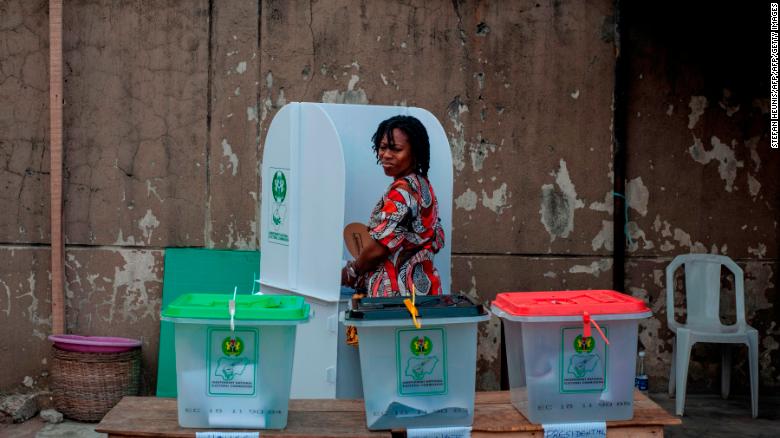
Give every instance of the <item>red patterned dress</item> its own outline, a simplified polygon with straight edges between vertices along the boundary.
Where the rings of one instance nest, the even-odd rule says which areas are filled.
[[[442,295],[441,281],[438,272],[433,264],[433,257],[444,245],[444,233],[438,217],[438,202],[428,179],[415,173],[394,181],[372,211],[368,226],[371,237],[391,251],[389,257],[379,265],[375,271],[364,274],[369,296],[379,297],[411,294],[413,284],[418,295]]]

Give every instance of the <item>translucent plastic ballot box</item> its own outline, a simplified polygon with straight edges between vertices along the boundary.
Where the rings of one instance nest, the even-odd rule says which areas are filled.
[[[396,115],[410,115],[419,119],[427,130],[431,146],[429,178],[439,201],[439,216],[446,236],[444,248],[435,256],[434,263],[440,273],[443,290],[449,291],[452,211],[452,161],[449,143],[443,127],[431,113],[423,109],[410,107],[308,103],[290,103],[279,110],[270,124],[262,157],[261,238],[260,282],[263,293],[305,296],[314,311],[311,322],[299,328],[296,340],[296,360],[293,366],[292,397],[297,398],[363,398],[357,348],[344,344],[344,326],[339,321],[339,312],[345,310],[352,291],[340,288],[340,270],[352,258],[344,242],[344,228],[351,223],[367,223],[372,209],[393,181],[382,170],[372,149],[371,138],[380,122]]]
[[[521,292],[499,293],[491,306],[491,311],[503,320],[507,352],[507,362],[512,404],[533,423],[553,423],[588,422],[631,419],[633,415],[633,396],[639,320],[651,316],[651,312],[642,300],[612,290],[582,290],[584,291]]]
[[[182,427],[197,428],[244,428],[283,429],[287,422],[296,327],[308,320],[310,309],[301,296],[239,295],[233,301],[230,294],[185,294],[175,300],[162,311],[162,320],[173,322],[176,359],[178,422]]]
[[[477,324],[490,318],[483,307],[464,295],[444,295],[440,296],[417,296],[415,302],[419,317],[420,328],[416,328],[402,297],[386,298],[363,298],[355,309],[345,312],[344,323],[357,327],[367,426],[371,430],[409,428],[422,428],[456,426],[467,427],[473,423],[476,368]]]

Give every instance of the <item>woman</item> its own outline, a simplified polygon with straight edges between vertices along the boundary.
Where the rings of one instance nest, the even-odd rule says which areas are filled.
[[[413,289],[419,295],[440,295],[442,291],[439,275],[433,264],[433,256],[444,246],[444,233],[438,217],[438,202],[427,176],[430,154],[430,145],[426,129],[418,119],[410,116],[395,116],[380,123],[372,139],[375,154],[386,175],[392,177],[393,181],[371,213],[368,228],[371,238],[354,261],[349,261],[342,271],[342,284],[353,287],[360,286],[366,288],[369,296],[378,297],[410,295]]]

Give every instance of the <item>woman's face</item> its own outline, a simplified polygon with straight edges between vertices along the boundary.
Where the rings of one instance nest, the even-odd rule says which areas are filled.
[[[414,168],[414,156],[412,151],[412,147],[408,140],[408,136],[400,129],[396,128],[392,131],[394,145],[390,145],[387,135],[382,139],[378,151],[378,157],[381,164],[386,175],[397,179],[405,176],[413,172]]]

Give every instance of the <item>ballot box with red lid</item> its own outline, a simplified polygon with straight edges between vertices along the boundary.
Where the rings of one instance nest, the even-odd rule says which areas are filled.
[[[643,300],[612,290],[581,290],[575,291],[531,292],[507,292],[498,294],[490,309],[503,320],[507,350],[507,363],[512,404],[533,423],[556,423],[627,420],[633,417],[633,389],[637,347],[638,321],[653,314]]]

